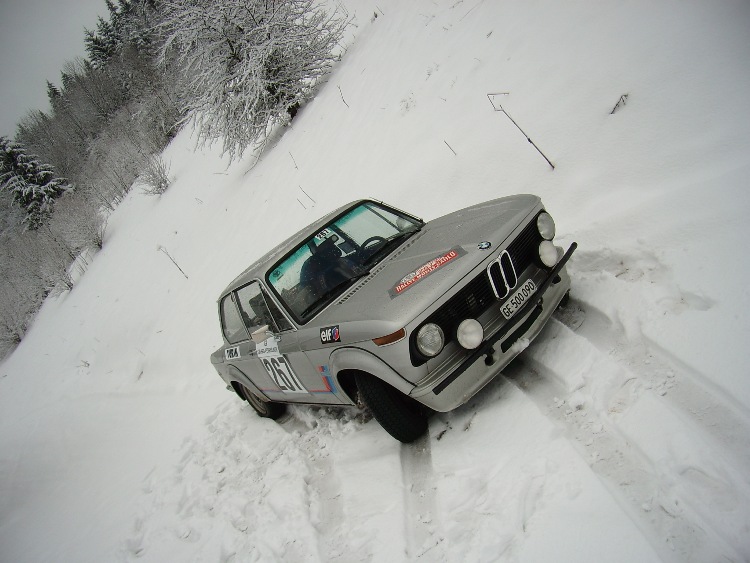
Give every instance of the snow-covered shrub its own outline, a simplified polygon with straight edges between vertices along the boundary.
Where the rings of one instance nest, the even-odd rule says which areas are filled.
[[[146,165],[150,155],[159,147],[153,146],[150,134],[139,127],[140,115],[131,113],[126,107],[117,113],[108,126],[90,146],[84,169],[80,175],[78,183],[86,187],[87,192],[98,200],[99,204],[111,210],[117,205],[130,190],[134,182]]]
[[[140,179],[144,186],[143,192],[148,195],[160,195],[164,193],[172,182],[172,179],[169,174],[170,170],[170,165],[161,158],[161,156],[155,155],[148,159],[147,163],[140,177]]]
[[[55,211],[50,222],[50,227],[53,232],[58,232],[77,255],[92,247],[102,249],[104,231],[106,227],[107,218],[94,196],[88,194],[86,188],[81,188],[62,197],[56,202]]]

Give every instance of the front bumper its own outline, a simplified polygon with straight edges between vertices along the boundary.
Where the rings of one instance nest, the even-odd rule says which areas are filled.
[[[537,336],[570,288],[570,280],[565,266],[577,247],[574,241],[536,293],[536,298],[530,300],[513,318],[484,340],[482,344],[448,373],[442,375],[441,379],[428,378],[414,388],[410,394],[414,399],[439,412],[447,412],[465,403],[498,374],[524,349],[512,346],[522,338],[532,340]]]

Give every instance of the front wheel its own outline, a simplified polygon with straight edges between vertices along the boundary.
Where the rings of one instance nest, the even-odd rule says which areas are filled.
[[[428,430],[427,418],[423,413],[419,404],[383,381],[366,373],[356,373],[355,379],[362,401],[372,412],[375,418],[386,431],[396,439],[404,443],[412,442],[424,434]]]
[[[245,386],[240,384],[241,394],[245,399],[253,408],[260,417],[273,419],[275,420],[281,417],[286,412],[286,404],[278,403],[267,401],[263,401]]]

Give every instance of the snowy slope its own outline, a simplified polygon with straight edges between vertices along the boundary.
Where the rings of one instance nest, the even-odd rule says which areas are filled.
[[[159,200],[134,191],[111,218],[104,247],[73,291],[45,304],[26,340],[0,367],[0,561],[343,561],[750,561],[750,323],[747,261],[742,258],[750,172],[750,3],[739,1],[530,2],[349,0],[357,24],[350,47],[329,81],[257,162],[252,154],[231,165],[213,149],[195,149],[190,130],[180,134],[165,152],[177,181]],[[539,194],[555,218],[561,242],[580,245],[570,264],[574,297],[519,359],[469,404],[431,419],[429,435],[415,445],[401,446],[358,410],[295,408],[281,424],[261,419],[223,387],[207,358],[220,343],[215,300],[222,288],[252,260],[303,225],[353,198],[375,196],[428,219],[482,200],[524,191]],[[555,166],[554,171],[512,123],[509,114]],[[167,249],[187,278],[158,249]],[[627,102],[610,114],[623,93]]]

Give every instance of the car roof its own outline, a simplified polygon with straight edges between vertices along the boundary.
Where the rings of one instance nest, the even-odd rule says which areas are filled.
[[[305,227],[278,245],[254,262],[232,281],[221,293],[219,300],[223,299],[229,293],[255,279],[263,279],[269,267],[279,259],[288,251],[322,230],[336,215],[342,215],[350,209],[365,202],[383,203],[373,199],[360,199],[349,203],[327,214],[321,218]]]

